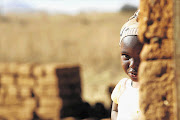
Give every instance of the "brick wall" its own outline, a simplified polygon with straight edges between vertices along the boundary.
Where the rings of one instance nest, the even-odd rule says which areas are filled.
[[[144,43],[143,49],[141,53],[141,59],[142,61],[140,65],[139,72],[140,86],[141,84],[140,91],[140,108],[142,112],[142,116],[141,120],[175,120],[175,85],[174,64],[173,57],[174,53],[173,28],[173,0],[141,0],[140,5],[140,10],[141,10],[139,19],[140,25],[139,34],[140,41]]]
[[[55,64],[37,65],[39,64],[29,64],[7,63],[1,63],[0,66],[0,119],[8,119],[29,120],[36,119],[41,120],[45,120],[49,119],[53,120],[57,120],[64,116],[64,117],[69,116],[73,114],[77,114],[78,111],[77,106],[73,106],[81,103],[81,84],[79,71],[79,67],[65,67]],[[67,111],[70,107],[72,111]],[[72,112],[76,109],[77,112]]]

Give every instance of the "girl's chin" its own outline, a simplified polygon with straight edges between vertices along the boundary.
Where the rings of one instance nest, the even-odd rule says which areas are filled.
[[[132,81],[137,82],[138,82],[138,79],[133,79],[131,78]]]
[[[130,77],[132,81],[137,82],[138,82],[138,78],[136,77]]]

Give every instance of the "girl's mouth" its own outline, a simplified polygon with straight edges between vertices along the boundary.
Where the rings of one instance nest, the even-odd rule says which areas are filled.
[[[137,78],[137,73],[131,72],[128,73],[131,78]]]

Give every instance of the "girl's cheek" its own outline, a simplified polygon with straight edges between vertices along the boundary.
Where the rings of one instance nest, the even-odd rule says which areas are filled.
[[[127,60],[122,60],[122,66],[125,71],[128,69],[129,65],[129,61]]]

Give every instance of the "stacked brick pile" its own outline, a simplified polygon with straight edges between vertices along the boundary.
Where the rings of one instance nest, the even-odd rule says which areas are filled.
[[[19,66],[16,64],[1,64],[0,67],[0,118],[3,119],[12,119],[28,120],[33,118],[33,113],[36,107],[37,102],[32,93],[33,87],[35,85],[35,81],[31,75],[30,74],[30,67],[23,66]]]
[[[33,70],[32,73],[35,78],[36,82],[36,85],[33,90],[34,95],[38,100],[38,105],[37,103],[38,108],[36,110],[36,114],[39,118],[44,119],[58,119],[60,116],[60,112],[62,105],[61,100],[59,97],[59,90],[58,86],[59,80],[56,73],[56,69],[59,69],[55,66],[57,65],[36,65]]]
[[[56,120],[60,119],[61,113],[68,107],[81,102],[81,92],[79,72],[79,67],[65,68],[61,66],[55,64],[47,65],[26,64],[8,63],[1,63],[0,66],[0,119],[6,119],[11,120],[15,119],[22,120],[33,120],[31,119],[48,120],[46,119]],[[73,114],[70,111],[69,114]],[[74,95],[74,97],[71,96]]]
[[[173,38],[173,0],[141,0],[140,9],[140,14],[139,23],[140,21],[139,36],[140,40],[145,44],[141,53],[141,63],[139,69],[139,79],[141,87],[140,88],[140,108],[142,112],[141,120],[175,120],[176,115],[175,114],[175,88],[174,69],[173,56],[174,52],[173,43],[174,45]]]

